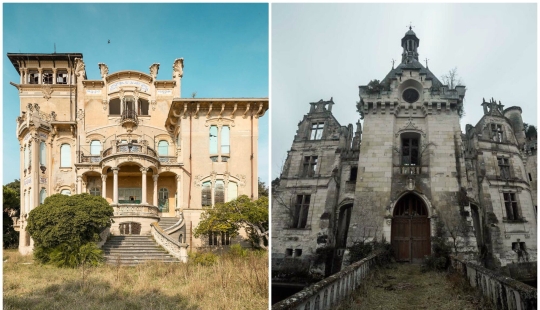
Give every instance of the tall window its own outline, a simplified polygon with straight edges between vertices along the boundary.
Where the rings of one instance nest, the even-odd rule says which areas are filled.
[[[230,152],[230,130],[229,126],[223,126],[221,130],[221,153],[224,154],[229,154]]]
[[[210,144],[209,143],[210,148],[209,150],[210,154],[218,154],[218,130],[217,126],[211,125],[213,126],[210,126],[209,136],[209,140]]]
[[[71,167],[71,148],[69,144],[63,144],[61,145],[60,154],[61,152],[60,165],[62,167]]]
[[[215,204],[222,203],[226,202],[225,201],[224,192],[224,182],[220,180],[217,180],[215,183],[215,197],[214,195]]]
[[[119,98],[114,98],[116,99],[111,99],[109,102],[109,115],[120,115],[120,110],[121,112],[120,105],[121,104]]]
[[[51,71],[44,71],[42,74],[42,84],[52,84],[53,82],[53,72]]]
[[[518,220],[521,218],[519,213],[518,206],[515,193],[503,193],[504,201],[505,206],[508,220]]]
[[[67,84],[68,82],[68,76],[67,71],[63,70],[58,70],[57,73],[56,83],[59,84]]]
[[[138,114],[141,115],[149,115],[148,113],[149,107],[149,103],[147,100],[143,99],[139,99],[138,104]]]
[[[231,201],[237,198],[238,194],[238,184],[234,182],[229,182],[228,185],[228,198],[227,196],[228,201]]]
[[[306,156],[304,157],[303,166],[303,176],[306,177],[312,177],[315,175],[317,167],[317,161],[318,157],[316,156]]]
[[[307,218],[309,209],[310,199],[310,195],[298,195],[297,197],[296,204],[294,210],[292,227],[290,228],[305,228],[307,223]]]
[[[96,187],[94,187],[89,190],[90,195],[95,196],[101,196],[101,192],[100,188]]]
[[[99,140],[92,140],[91,143],[90,147],[90,151],[91,155],[100,155],[101,148],[101,144]]]
[[[162,212],[166,212],[168,211],[168,207],[169,193],[167,188],[161,188],[158,193],[158,207],[161,213]]]
[[[419,159],[419,139],[415,137],[402,137],[402,165],[409,165],[414,166],[420,164]]]
[[[209,233],[209,245],[214,246],[219,245],[218,240],[219,232],[215,232],[211,231]]]
[[[509,160],[508,158],[498,157],[497,159],[499,168],[500,170],[500,177],[504,179],[506,179],[510,178],[510,173]]]
[[[493,141],[498,142],[503,142],[503,134],[502,125],[498,124],[491,124],[491,134],[493,138]]]
[[[211,198],[212,193],[211,182],[207,181],[209,182],[204,182],[202,186],[202,206],[211,206],[212,204],[212,196]]]
[[[160,140],[158,144],[158,154],[161,156],[167,156],[168,154],[168,147],[169,145],[167,141],[163,140]]]
[[[45,142],[41,142],[40,145],[39,158],[41,167],[46,165],[46,146]]]
[[[40,195],[39,198],[40,204],[43,204],[46,197],[46,191],[43,187],[40,191]]]
[[[29,164],[29,146],[27,146],[29,145],[25,146],[24,151],[24,167],[25,169],[28,168]]]
[[[322,139],[322,135],[324,127],[324,122],[320,122],[316,123],[313,123],[311,127],[311,129],[310,140],[318,140]]]
[[[358,167],[351,167],[349,181],[354,182],[358,181],[357,180],[358,171]]]
[[[228,232],[221,232],[221,245],[230,245],[230,233]]]

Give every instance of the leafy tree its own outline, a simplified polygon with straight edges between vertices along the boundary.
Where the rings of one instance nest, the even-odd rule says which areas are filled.
[[[254,201],[250,200],[245,194],[236,199],[226,203],[216,205],[215,207],[204,212],[201,217],[201,221],[195,231],[194,236],[198,237],[202,235],[207,236],[212,232],[227,232],[232,236],[237,236],[240,228],[244,227],[255,247],[261,248],[266,250],[268,245],[268,196],[262,196],[258,199]]]
[[[535,126],[533,125],[529,125],[527,128],[526,133],[526,137],[530,139],[536,138],[537,136],[537,130]]]
[[[449,70],[447,74],[446,74],[441,77],[442,79],[443,84],[449,86],[449,89],[455,89],[456,86],[460,86],[464,84],[463,83],[457,72],[457,67],[452,68],[454,69]]]
[[[19,212],[20,208],[20,183],[18,179],[13,182],[9,183],[3,187],[3,248],[13,248],[17,247],[19,238],[19,233],[14,230],[12,217],[16,216]]]
[[[269,193],[269,190],[265,183],[260,180],[260,177],[258,180],[258,190],[259,196],[264,196],[268,197]]]
[[[113,209],[103,197],[84,194],[70,196],[58,194],[47,197],[43,204],[31,211],[29,215],[27,228],[35,243],[34,257],[42,263],[53,262],[64,262],[56,265],[73,266],[69,261],[81,262],[80,258],[69,258],[70,254],[80,257],[82,249],[87,249],[83,246],[89,243],[99,241],[99,233],[106,227],[110,226]],[[65,252],[62,256],[59,251]]]

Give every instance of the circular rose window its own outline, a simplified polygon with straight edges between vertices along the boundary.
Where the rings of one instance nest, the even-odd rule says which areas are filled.
[[[403,100],[404,100],[409,103],[413,103],[416,102],[419,98],[419,92],[412,88],[409,88],[404,91],[402,95]]]

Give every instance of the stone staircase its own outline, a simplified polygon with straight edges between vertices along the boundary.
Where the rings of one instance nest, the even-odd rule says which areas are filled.
[[[159,222],[159,226],[164,230],[172,226],[178,222],[179,218],[175,217],[162,217]]]
[[[156,261],[170,263],[178,262],[180,261],[162,248],[153,240],[151,236],[141,235],[123,235],[121,236],[111,236],[109,240],[103,245],[104,256],[107,264],[116,264],[132,266],[150,261]]]

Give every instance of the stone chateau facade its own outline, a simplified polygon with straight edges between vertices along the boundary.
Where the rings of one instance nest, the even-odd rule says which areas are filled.
[[[166,217],[177,223],[161,235],[162,241],[176,244],[185,249],[224,246],[244,240],[241,235],[236,241],[225,235],[215,235],[202,239],[194,238],[193,231],[199,223],[201,214],[216,203],[229,201],[241,195],[246,195],[254,199],[258,197],[257,158],[258,120],[268,109],[268,98],[181,98],[181,92],[184,64],[183,58],[174,60],[172,79],[158,80],[159,63],[151,64],[148,73],[128,70],[110,73],[106,64],[98,64],[101,75],[98,79],[87,79],[82,53],[31,54],[8,53],[8,57],[20,76],[20,80],[10,83],[18,89],[20,98],[20,115],[17,119],[17,137],[20,143],[21,213],[16,225],[20,232],[19,251],[25,255],[32,251],[33,241],[26,231],[28,213],[39,205],[50,195],[87,193],[104,197],[114,208],[114,222],[109,232],[115,235],[154,234],[151,223],[159,222]]]
[[[466,86],[443,85],[430,70],[418,61],[419,38],[410,29],[401,40],[402,61],[382,79],[359,87],[360,102],[356,105],[364,124],[342,126],[332,115],[333,100],[310,103],[310,109],[300,122],[281,174],[279,186],[273,188],[272,211],[272,269],[278,274],[294,268],[307,268],[311,273],[328,276],[347,264],[349,246],[362,241],[385,240],[391,244],[397,261],[420,263],[431,252],[436,220],[441,220],[453,233],[458,250],[469,258],[480,260],[495,268],[537,261],[537,179],[536,138],[526,139],[520,107],[514,106],[504,109],[502,104],[492,99],[478,104],[485,114],[476,125],[467,125],[465,134],[459,129]]]

